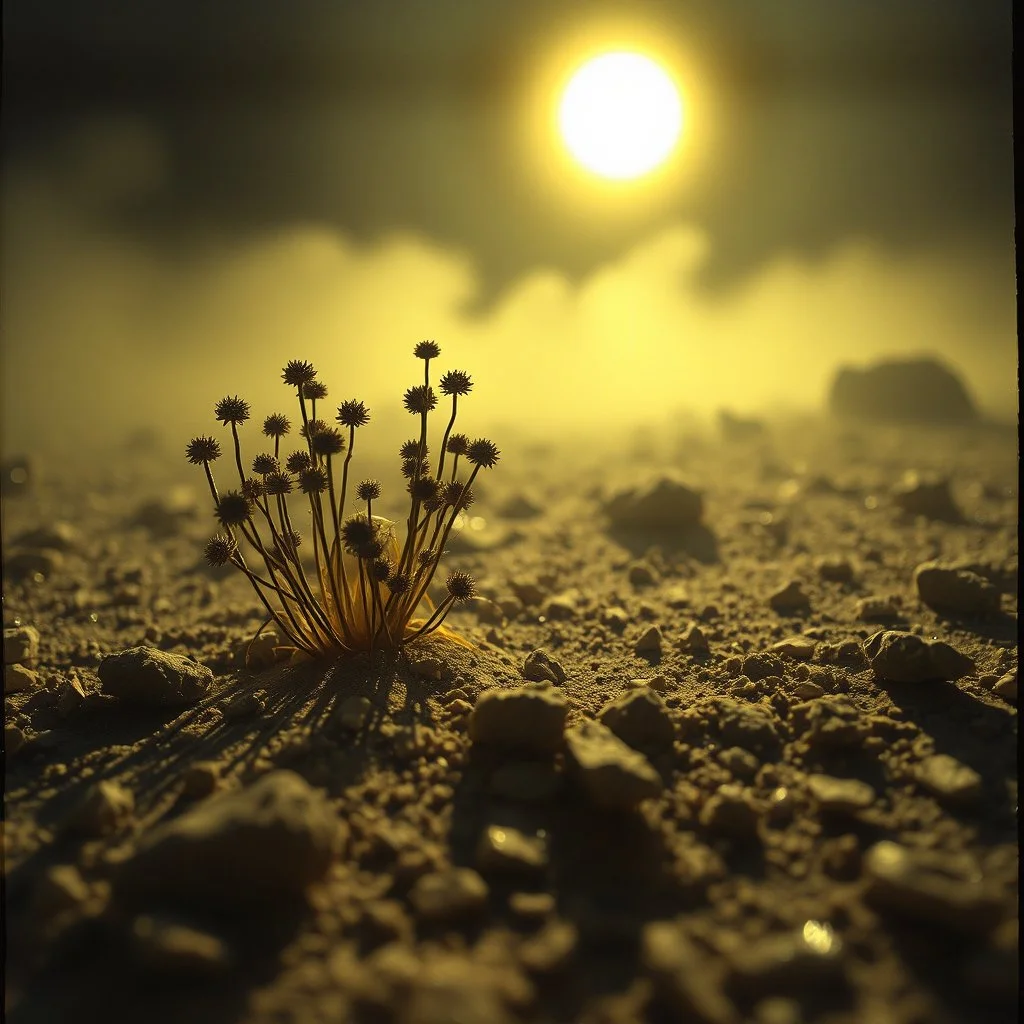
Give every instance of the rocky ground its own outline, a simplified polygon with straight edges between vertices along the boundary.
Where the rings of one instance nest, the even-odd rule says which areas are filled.
[[[6,1006],[9,1021],[392,1021],[412,1024],[588,1021],[926,1024],[1017,1019],[1017,433],[979,425],[950,430],[731,421],[719,432],[646,433],[611,451],[604,440],[559,447],[508,443],[447,563],[475,574],[485,598],[448,619],[477,649],[425,642],[401,658],[296,665],[276,663],[265,640],[244,651],[262,615],[242,576],[205,566],[200,555],[212,524],[200,485],[175,452],[125,450],[97,470],[49,465],[6,473],[4,499]]]

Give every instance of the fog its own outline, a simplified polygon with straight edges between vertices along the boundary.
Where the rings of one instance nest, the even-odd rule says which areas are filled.
[[[713,251],[713,240],[685,221],[668,222],[577,282],[548,266],[521,275],[489,303],[480,303],[480,275],[472,257],[415,233],[390,233],[363,244],[327,224],[301,223],[255,233],[196,232],[172,249],[142,242],[107,215],[112,206],[143,202],[165,177],[158,137],[141,125],[102,125],[69,141],[61,161],[9,167],[4,187],[3,428],[4,452],[88,451],[145,426],[175,443],[210,427],[212,404],[228,392],[249,397],[257,415],[288,405],[279,369],[288,358],[313,359],[335,398],[360,397],[380,412],[399,409],[401,394],[419,375],[410,353],[415,341],[432,337],[443,347],[442,366],[466,368],[477,381],[471,408],[475,424],[515,421],[529,435],[571,427],[612,429],[661,420],[678,412],[705,414],[722,405],[740,412],[822,409],[832,373],[842,363],[862,364],[882,356],[933,353],[962,373],[976,400],[990,416],[1011,417],[1017,405],[1013,246],[999,257],[988,248],[895,255],[867,242],[848,241],[816,262],[778,256],[727,290],[700,288],[696,280]]]

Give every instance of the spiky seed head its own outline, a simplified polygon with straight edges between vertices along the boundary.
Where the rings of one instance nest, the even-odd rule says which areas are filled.
[[[500,451],[492,441],[482,438],[478,438],[470,443],[466,453],[467,460],[472,464],[485,468],[492,468],[500,458]]]
[[[353,428],[363,426],[369,421],[370,415],[369,411],[362,401],[347,400],[339,406],[336,418],[342,425]]]
[[[422,453],[420,450],[420,441],[411,439],[403,443],[399,451],[401,459],[416,459],[422,456],[425,458],[429,453],[429,447],[424,443]]]
[[[310,361],[299,360],[290,360],[286,365],[282,373],[282,377],[285,383],[292,386],[300,387],[314,380],[317,372]]]
[[[436,479],[430,476],[420,476],[410,482],[408,489],[412,497],[422,502],[427,502],[437,497],[440,485]]]
[[[287,473],[279,472],[274,472],[267,475],[264,479],[265,490],[268,495],[284,495],[288,494],[292,491],[293,483],[292,479]]]
[[[421,359],[426,360],[439,357],[440,353],[440,347],[432,340],[425,340],[418,343],[414,349],[414,356]]]
[[[290,473],[299,474],[311,465],[311,457],[308,451],[294,451],[286,458],[286,468]]]
[[[422,568],[429,565],[437,560],[437,554],[436,550],[432,548],[428,548],[419,552],[417,556],[417,563]]]
[[[294,530],[290,530],[282,533],[279,540],[275,545],[275,549],[280,556],[286,557],[300,546],[302,539],[298,531]]]
[[[408,592],[411,586],[411,579],[407,573],[400,573],[394,575],[389,582],[389,588],[392,593],[399,596]]]
[[[231,560],[238,547],[230,536],[217,534],[208,541],[205,547],[204,553],[206,560],[211,566],[218,567],[222,566]]]
[[[447,451],[454,455],[463,455],[468,451],[469,443],[469,439],[465,434],[459,433],[452,433],[449,438],[446,445]]]
[[[468,574],[459,570],[455,570],[446,578],[446,588],[455,602],[466,602],[476,596],[476,585],[474,579]]]
[[[302,396],[307,399],[318,400],[325,399],[328,394],[328,389],[325,383],[318,380],[311,380],[302,385]]]
[[[345,440],[339,429],[325,426],[325,429],[313,434],[310,441],[311,447],[316,454],[323,456],[337,455],[345,449]]]
[[[274,413],[267,416],[264,421],[263,428],[263,433],[268,437],[277,438],[287,435],[290,429],[290,421],[284,414]]]
[[[460,370],[449,370],[440,379],[439,386],[442,393],[449,396],[460,396],[468,394],[473,386],[471,378],[468,373]]]
[[[386,582],[390,579],[394,569],[394,565],[388,558],[378,558],[372,564],[371,571],[373,578],[380,582]]]
[[[261,453],[254,458],[252,466],[254,472],[263,476],[279,471],[279,462],[274,456],[267,453]]]
[[[423,508],[429,513],[433,513],[444,507],[444,501],[440,489],[435,495],[429,498],[423,499]]]
[[[264,483],[256,478],[248,478],[243,481],[242,488],[243,495],[253,502],[264,495],[265,491]]]
[[[215,404],[215,418],[224,425],[244,423],[250,416],[250,408],[248,403],[236,395],[223,398]]]
[[[379,499],[381,494],[381,485],[379,481],[375,480],[364,480],[359,485],[357,489],[357,496],[360,501],[373,501]]]
[[[456,479],[447,483],[444,488],[443,499],[445,504],[460,510],[468,508],[473,502],[475,498],[470,488],[464,483]]]
[[[412,414],[427,414],[437,406],[437,398],[432,388],[426,385],[418,385],[407,390],[403,399],[404,406]]]
[[[308,440],[314,436],[330,429],[329,425],[322,419],[310,419],[300,429],[300,435],[304,438]]]
[[[411,479],[417,475],[423,476],[428,474],[430,469],[429,460],[419,460],[415,458],[410,458],[403,461],[401,471],[403,476]]]
[[[375,540],[375,530],[371,523],[364,517],[356,515],[349,518],[342,524],[341,537],[344,549],[351,554],[359,555]]]
[[[251,500],[243,493],[233,489],[222,494],[216,508],[216,517],[221,524],[226,527],[237,526],[247,521],[250,517],[252,509]]]
[[[199,436],[191,440],[186,447],[186,457],[191,464],[208,463],[214,461],[221,456],[221,449],[219,444],[214,438],[207,436]]]
[[[299,473],[299,486],[303,493],[310,494],[321,494],[327,489],[329,481],[326,471],[319,467],[308,466]]]

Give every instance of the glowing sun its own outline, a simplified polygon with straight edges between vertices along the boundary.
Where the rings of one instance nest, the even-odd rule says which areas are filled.
[[[558,110],[558,122],[562,137],[572,156],[591,172],[609,179],[624,180],[640,177],[664,162],[675,147],[683,126],[683,110],[679,92],[667,71],[653,60],[639,53],[622,51],[605,53],[586,62],[571,77],[562,95]]]

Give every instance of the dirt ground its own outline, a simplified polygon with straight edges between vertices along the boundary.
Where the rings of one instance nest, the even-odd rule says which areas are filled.
[[[448,618],[476,650],[426,641],[401,658],[245,666],[244,649],[263,616],[244,578],[201,559],[213,525],[200,471],[145,437],[94,470],[39,462],[27,487],[7,480],[3,516],[5,663],[5,737],[6,1010],[11,1023],[73,1021],[394,1021],[402,1024],[679,1021],[772,1024],[923,1024],[1017,1019],[1017,454],[1015,429],[853,426],[812,419],[721,432],[694,428],[537,445],[495,436],[503,449],[445,563],[474,574],[484,597]],[[197,693],[163,708],[99,682],[102,658],[140,645],[190,658],[213,671]],[[882,678],[864,641],[883,628],[946,642],[972,661],[956,680]],[[615,494],[666,477],[703,494],[700,522],[677,528],[616,518]],[[913,571],[926,561],[964,568],[992,600],[985,610],[938,611],[921,600]],[[948,478],[954,508],[925,495],[907,503],[907,470]],[[379,473],[397,492],[397,468]]]

